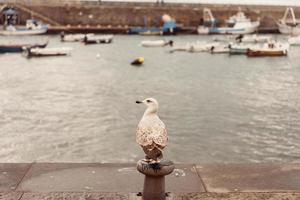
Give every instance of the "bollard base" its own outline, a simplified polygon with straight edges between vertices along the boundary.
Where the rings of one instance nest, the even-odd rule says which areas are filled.
[[[143,200],[142,194],[141,192],[139,193],[131,193],[129,196],[129,200]],[[171,193],[166,193],[165,195],[165,199],[168,200],[173,200],[174,198],[173,199],[174,195]]]
[[[167,198],[165,191],[165,176],[172,173],[175,168],[174,163],[170,161],[166,160],[164,160],[158,163],[149,163],[143,160],[139,160],[137,164],[137,168],[139,172],[145,175],[144,182],[144,186],[143,191],[141,197],[144,200],[166,200]]]

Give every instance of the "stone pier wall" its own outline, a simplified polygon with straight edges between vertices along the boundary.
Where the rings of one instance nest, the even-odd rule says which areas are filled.
[[[35,12],[43,15],[57,22],[62,25],[73,25],[107,26],[111,25],[113,27],[136,26],[144,26],[146,21],[149,26],[162,26],[161,16],[164,14],[168,14],[175,18],[178,24],[180,24],[186,27],[195,27],[198,25],[203,12],[203,8],[207,7],[211,9],[215,17],[222,20],[226,19],[236,13],[239,7],[252,19],[254,20],[258,18],[261,20],[261,28],[268,28],[276,26],[275,21],[279,19],[283,16],[286,7],[272,6],[249,6],[227,5],[215,5],[193,4],[168,4],[134,3],[66,3],[68,2],[49,3],[45,4],[44,1],[27,1],[21,0],[15,2]],[[30,13],[20,12],[21,19],[21,23],[24,23],[27,18],[30,17]],[[296,16],[300,16],[300,7],[295,8]],[[14,5],[14,3],[9,4]]]

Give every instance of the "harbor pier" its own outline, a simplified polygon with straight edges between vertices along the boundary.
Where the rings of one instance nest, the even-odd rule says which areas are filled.
[[[0,165],[0,199],[11,200],[35,200],[46,199],[57,200],[55,199],[80,200],[112,199],[133,200],[140,199],[139,194],[142,190],[143,186],[143,175],[138,172],[135,164],[110,164],[88,163],[4,163]],[[169,199],[177,200],[194,199],[199,199],[210,200],[214,199],[231,200],[244,199],[259,200],[270,199],[275,200],[279,199],[292,200],[296,200],[300,198],[300,167],[296,164],[248,164],[175,164],[175,169],[172,174],[166,177],[166,191]]]
[[[162,26],[162,22],[161,18],[163,14],[167,14],[173,17],[181,28],[183,33],[196,33],[196,29],[202,17],[204,8],[210,8],[216,18],[218,18],[221,22],[236,13],[240,7],[252,20],[260,19],[261,24],[258,32],[271,33],[277,32],[277,27],[276,23],[283,15],[286,8],[282,6],[242,5],[185,4],[155,3],[112,2],[90,1],[82,1],[60,0],[52,1],[51,4],[41,0],[29,1],[31,0],[19,0],[17,1],[7,0],[0,2],[0,7],[7,5],[16,7],[20,13],[20,23],[25,24],[26,19],[35,18],[39,19],[51,25],[49,32],[56,33],[62,30],[72,32],[81,32],[88,31],[108,33],[118,33],[122,34],[127,33],[128,27],[153,26],[157,27]],[[300,16],[300,7],[294,7],[296,16]]]

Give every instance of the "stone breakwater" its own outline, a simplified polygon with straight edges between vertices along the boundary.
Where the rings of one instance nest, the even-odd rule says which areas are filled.
[[[252,19],[255,20],[259,18],[261,22],[260,30],[272,30],[276,29],[276,20],[280,19],[283,15],[286,7],[278,6],[257,6],[253,5],[249,6],[237,5],[216,5],[194,4],[168,4],[146,3],[130,3],[94,2],[76,3],[69,1],[54,1],[50,4],[40,0],[32,1],[21,0],[17,1],[9,1],[3,4],[16,6],[20,12],[20,22],[24,24],[26,20],[32,16],[38,18],[49,19],[49,23],[57,27],[61,26],[78,27],[85,27],[89,28],[94,27],[118,28],[125,29],[128,27],[137,26],[144,26],[146,22],[148,26],[162,26],[161,16],[164,14],[169,14],[176,20],[178,24],[184,27],[197,27],[203,12],[203,8],[207,7],[211,9],[215,17],[223,21],[237,12],[239,7]],[[295,8],[295,14],[300,17],[300,6]]]

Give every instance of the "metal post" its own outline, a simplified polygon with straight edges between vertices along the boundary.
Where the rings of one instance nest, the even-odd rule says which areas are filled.
[[[144,186],[142,195],[142,199],[145,200],[164,200],[166,199],[165,188],[165,176],[172,173],[175,167],[173,161],[163,160],[158,163],[149,163],[143,160],[139,160],[137,164],[137,168],[139,172],[145,175],[144,182]]]

